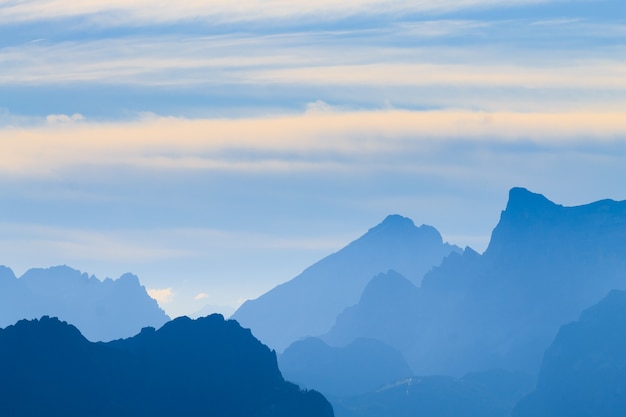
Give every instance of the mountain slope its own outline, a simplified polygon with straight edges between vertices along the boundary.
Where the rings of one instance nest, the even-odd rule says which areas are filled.
[[[292,344],[280,357],[279,361],[280,367],[285,377],[301,385],[318,390],[331,398],[366,393],[398,380],[407,378],[412,375],[410,369],[401,354],[396,350],[379,341],[367,339],[358,339],[345,347],[339,348],[329,346],[319,339],[315,338],[308,338]]]
[[[536,391],[520,402],[513,413],[513,417],[587,417],[591,416],[614,417],[623,416],[626,409],[626,291],[613,291],[599,303],[585,311],[577,321],[561,327],[556,338],[544,356]]]
[[[142,328],[148,326],[161,327],[169,318],[153,299],[149,296],[137,277],[128,273],[115,280],[107,279],[103,281],[66,266],[58,266],[45,269],[31,269],[17,279],[11,270],[5,267],[0,268],[0,327],[4,327],[22,319],[33,319],[44,315],[55,316],[76,325],[89,340],[101,340],[106,341],[134,335]]]
[[[414,328],[413,320],[416,314],[417,301],[419,290],[416,286],[397,272],[391,270],[386,273],[375,276],[366,286],[360,299],[359,303],[344,310],[337,318],[335,323],[329,332],[321,337],[325,341],[334,346],[344,346],[360,338],[367,338],[383,341],[398,349],[404,349],[411,345],[414,338],[413,332]]]
[[[193,321],[185,317],[170,322],[158,330],[147,328],[133,338],[106,343],[93,343],[86,340],[76,328],[54,318],[44,317],[40,320],[24,321],[0,331],[0,391],[3,399],[0,403],[0,415],[19,417],[32,417],[45,415],[82,416],[142,416],[165,417],[177,416],[270,417],[294,416],[331,417],[333,413],[329,403],[318,393],[301,391],[294,385],[284,381],[276,364],[276,355],[233,321],[225,321],[222,316],[215,315]]]
[[[330,329],[339,313],[357,302],[367,282],[376,274],[394,269],[418,285],[424,274],[449,254],[460,249],[443,242],[440,234],[432,227],[424,225],[417,228],[410,219],[393,214],[358,239],[339,251],[321,260],[290,281],[276,287],[259,298],[245,302],[232,317],[246,327],[250,327],[256,336],[265,343],[280,351],[284,349],[292,342],[304,337],[321,335]]]

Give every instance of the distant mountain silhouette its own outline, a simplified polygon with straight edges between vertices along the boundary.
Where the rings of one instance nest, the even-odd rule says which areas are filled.
[[[513,413],[513,417],[623,417],[626,411],[626,291],[613,291],[599,303],[585,311],[578,321],[562,326],[554,341],[544,356],[536,391],[520,402]]]
[[[284,376],[289,380],[309,388],[318,390],[330,398],[365,393],[371,391],[398,380],[408,378],[413,374],[401,354],[396,350],[376,340],[358,339],[343,348],[330,347],[321,340],[316,338],[308,338],[301,341],[295,342],[280,356],[279,361],[280,368]]]
[[[461,254],[453,253],[425,276],[420,288],[412,288],[407,281],[397,277],[378,277],[364,293],[359,303],[343,312],[330,332],[322,337],[330,344],[342,346],[359,337],[376,338],[400,350],[418,375],[443,374],[459,376],[472,371],[497,368],[534,373],[538,371],[543,353],[553,339],[561,325],[576,319],[583,309],[601,299],[610,289],[626,289],[626,203],[607,200],[576,207],[564,207],[551,202],[543,196],[521,188],[510,190],[509,201],[493,234],[488,248],[482,256],[468,248]]]
[[[234,321],[226,321],[218,314],[195,320],[184,317],[173,320],[158,330],[147,328],[133,338],[104,343],[93,343],[86,340],[76,328],[55,318],[44,317],[39,320],[21,321],[0,331],[0,393],[0,415],[18,417],[62,416],[67,417],[133,416],[170,417],[174,416],[257,417],[333,417],[332,408],[322,395],[314,391],[302,391],[295,385],[284,381],[277,366],[275,354]]]
[[[431,226],[416,227],[410,219],[397,215],[391,215],[364,235],[341,250],[321,260],[290,281],[276,287],[259,298],[245,302],[232,317],[251,329],[260,340],[279,351],[283,350],[293,342],[304,337],[321,335],[330,329],[339,313],[348,307],[357,303],[364,288],[371,278],[379,273],[394,269],[417,285],[433,266],[439,265],[444,257],[453,252],[461,252],[459,248],[443,242],[440,233]]]
[[[134,335],[146,326],[161,327],[169,318],[154,299],[150,298],[136,276],[127,273],[116,280],[107,279],[103,281],[66,266],[58,266],[45,269],[30,269],[18,279],[9,268],[0,265],[0,327],[4,327],[23,319],[34,319],[44,315],[55,316],[76,325],[89,340],[98,341],[106,341]]]
[[[415,337],[413,318],[416,314],[416,302],[419,290],[416,286],[397,272],[391,270],[386,273],[375,276],[366,286],[360,299],[359,303],[344,310],[337,318],[335,323],[330,332],[320,338],[335,346],[344,346],[359,338],[367,338],[383,341],[399,349],[405,350],[411,347]]]
[[[412,417],[417,416],[440,417],[509,417],[514,404],[532,389],[533,378],[523,374],[500,371],[489,371],[479,373],[469,374],[460,379],[444,376],[413,377],[363,395],[343,398],[335,402],[335,412],[337,417]]]

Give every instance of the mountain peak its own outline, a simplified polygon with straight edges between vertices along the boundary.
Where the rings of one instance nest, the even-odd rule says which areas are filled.
[[[428,225],[422,225],[418,227],[415,224],[410,218],[395,214],[387,216],[381,223],[370,229],[368,231],[361,239],[367,240],[373,236],[417,236],[429,242],[443,243],[443,239],[437,229]]]
[[[396,214],[392,214],[387,216],[382,222],[375,226],[369,229],[367,235],[389,232],[391,231],[396,232],[407,232],[416,230],[417,228],[414,223],[410,218],[406,217]]]
[[[509,198],[506,209],[507,212],[516,212],[542,209],[552,207],[558,206],[541,194],[534,193],[525,188],[519,187],[514,187],[509,192]]]
[[[398,214],[391,214],[386,217],[380,225],[386,225],[390,227],[415,227],[414,222],[410,218],[402,216]]]

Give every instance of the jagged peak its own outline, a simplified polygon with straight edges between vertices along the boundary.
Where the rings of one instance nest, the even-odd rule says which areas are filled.
[[[22,280],[35,279],[43,277],[64,277],[81,278],[87,280],[89,279],[89,275],[80,271],[69,266],[64,264],[65,265],[60,265],[52,266],[45,268],[32,268],[26,271],[20,278]]]
[[[367,238],[375,235],[384,234],[418,234],[422,236],[431,238],[435,240],[443,242],[443,238],[437,229],[433,226],[427,225],[416,226],[412,219],[398,214],[393,214],[387,216],[381,223],[369,229],[367,233],[363,237]]]
[[[139,279],[135,274],[130,273],[126,273],[122,275],[116,280],[119,284],[123,284],[135,286],[141,286]]]
[[[14,324],[9,326],[4,329],[0,329],[5,334],[13,333],[30,334],[34,332],[39,334],[43,331],[48,332],[55,332],[56,337],[67,337],[86,342],[87,340],[75,326],[54,316],[52,317],[45,315],[40,318],[30,319],[24,319],[20,320]]]

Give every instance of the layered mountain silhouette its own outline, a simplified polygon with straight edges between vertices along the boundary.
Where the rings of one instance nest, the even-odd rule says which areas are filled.
[[[337,318],[334,327],[321,338],[333,346],[344,346],[360,338],[368,338],[382,341],[399,349],[405,350],[411,347],[415,338],[414,327],[410,320],[417,315],[417,303],[419,296],[419,288],[397,272],[391,270],[386,273],[378,274],[366,286],[360,299],[359,303],[344,310]]]
[[[626,291],[612,291],[601,302],[585,311],[578,321],[562,326],[556,338],[544,356],[537,387],[535,391],[517,405],[513,417],[587,417],[591,416],[614,417],[623,416],[626,409]]]
[[[554,338],[560,326],[573,320],[587,307],[599,301],[610,289],[626,289],[626,202],[605,200],[577,207],[563,207],[523,188],[515,188],[510,191],[509,201],[492,236],[488,249],[482,256],[467,248],[462,254],[453,253],[425,276],[419,288],[395,273],[377,277],[366,288],[358,304],[347,309],[339,316],[333,329],[322,338],[332,345],[342,346],[357,338],[376,338],[400,350],[417,375],[440,374],[458,376],[474,371],[497,368],[534,373],[538,371],[543,353]]]
[[[76,328],[55,318],[44,317],[33,321],[23,320],[0,331],[0,393],[0,415],[17,417],[62,416],[70,417],[133,416],[169,417],[173,416],[274,417],[288,416],[333,417],[333,409],[322,395],[314,391],[304,391],[284,380],[278,368],[275,354],[234,321],[226,321],[218,314],[195,320],[182,317],[169,322],[159,329],[146,328],[134,337],[107,343],[92,343],[85,339]]]
[[[330,329],[338,315],[346,308],[357,303],[364,288],[371,278],[379,273],[394,269],[417,285],[433,266],[439,265],[444,257],[453,252],[462,252],[458,247],[444,243],[440,234],[434,227],[423,225],[417,228],[410,219],[397,215],[391,215],[364,235],[341,250],[321,260],[290,281],[276,287],[259,298],[245,302],[232,317],[246,327],[250,327],[255,335],[266,344],[280,351],[284,350],[291,343],[304,337],[321,335]]]
[[[396,350],[376,340],[364,339],[357,339],[344,348],[330,347],[320,339],[314,338],[308,338],[294,343],[279,357],[279,366],[284,376],[291,381],[306,387],[313,387],[331,398],[361,394],[373,391],[383,386],[411,376],[411,371],[401,354]]]
[[[33,319],[45,315],[58,317],[77,326],[85,337],[93,341],[106,341],[134,335],[147,326],[160,327],[170,319],[154,300],[150,297],[135,275],[125,274],[116,280],[107,279],[103,281],[66,266],[58,266],[45,269],[30,269],[18,279],[10,269],[0,265],[0,327],[5,327],[22,319]]]

